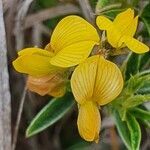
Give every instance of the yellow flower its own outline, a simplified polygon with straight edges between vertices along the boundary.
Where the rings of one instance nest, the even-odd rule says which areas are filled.
[[[45,50],[38,48],[32,47],[34,48],[28,48],[21,50],[18,54],[19,56],[13,63],[14,68],[19,72],[28,74],[36,78],[42,77],[50,75],[59,71],[64,71],[65,68],[71,67],[76,65],[80,63],[86,59],[89,55],[94,45],[98,43],[100,39],[96,30],[93,26],[86,21],[80,17],[71,15],[73,16],[70,16],[66,17],[59,22],[54,31],[51,38],[50,43],[46,46]]]
[[[99,134],[101,123],[101,119],[99,111],[99,106],[105,105],[113,100],[119,95],[122,90],[123,86],[123,80],[122,75],[118,67],[113,63],[105,59],[103,56],[96,55],[89,58],[78,66],[76,68],[72,75],[71,82],[72,91],[74,95],[76,101],[78,102],[79,106],[79,114],[77,123],[78,125],[78,129],[81,136],[83,138],[88,141],[95,141],[97,142],[99,138]]]
[[[122,48],[126,46],[131,50],[136,53],[144,53],[148,51],[149,51],[149,47],[139,41],[134,38],[133,37],[136,31],[138,22],[138,17],[137,15],[134,19],[134,10],[133,10],[129,8],[125,11],[117,15],[113,22],[107,18],[103,16],[98,16],[96,20],[97,26],[98,24],[99,29],[104,30],[106,30],[107,35],[107,39],[110,44],[115,48]]]

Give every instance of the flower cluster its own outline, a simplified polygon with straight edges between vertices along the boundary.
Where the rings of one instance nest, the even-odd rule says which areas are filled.
[[[117,65],[110,61],[105,59],[105,56],[101,53],[99,48],[100,53],[95,55],[88,58],[92,50],[95,45],[100,45],[100,38],[96,29],[90,24],[85,20],[78,16],[71,15],[61,20],[56,27],[51,37],[50,43],[46,46],[44,50],[39,48],[27,48],[22,50],[18,53],[18,57],[13,63],[13,65],[17,71],[28,74],[29,75],[27,83],[28,88],[32,91],[36,92],[42,95],[48,94],[55,97],[59,97],[64,95],[66,91],[66,85],[70,75],[70,67],[77,66],[73,72],[71,78],[71,86],[74,97],[78,104],[79,112],[77,123],[79,132],[82,138],[88,141],[98,141],[99,137],[99,133],[101,124],[101,119],[99,111],[99,107],[108,103],[115,99],[119,95],[122,90],[123,86],[123,80],[121,72],[117,66]],[[134,52],[139,53],[143,53],[149,51],[149,47],[134,38],[133,37],[137,28],[138,16],[134,18],[134,11],[128,8],[127,10],[117,15],[113,22],[107,18],[103,16],[97,16],[96,22],[100,30],[105,30],[107,34],[107,40],[110,45],[115,48],[119,49],[125,47],[127,47]]]

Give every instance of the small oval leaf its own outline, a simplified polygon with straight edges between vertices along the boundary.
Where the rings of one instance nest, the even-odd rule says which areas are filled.
[[[64,116],[70,109],[73,105],[74,103],[73,99],[73,95],[71,93],[67,93],[64,97],[59,98],[55,98],[50,101],[35,117],[30,124],[26,131],[26,137],[30,137],[42,131],[56,122]]]

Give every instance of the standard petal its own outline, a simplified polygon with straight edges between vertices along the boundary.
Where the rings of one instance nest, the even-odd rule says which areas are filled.
[[[131,8],[127,9],[127,10],[123,12],[118,14],[114,20],[113,22],[114,26],[120,31],[121,34],[127,27],[128,29],[128,27],[133,20],[134,16],[134,10],[133,10]]]
[[[122,36],[126,35],[127,36],[133,37],[136,31],[138,23],[138,16],[136,16],[131,22],[126,29],[122,32]]]
[[[97,142],[99,138],[99,134],[101,125],[101,120],[99,111],[97,106],[96,103],[95,103],[91,101],[87,101],[84,105],[80,105],[79,107],[79,111],[77,123],[79,132],[82,138],[86,140],[87,141],[95,141]]]
[[[128,26],[123,32],[122,30],[121,37],[119,40],[118,47],[122,48],[125,47],[127,46],[125,45],[123,39],[124,39],[124,35],[125,36],[133,37],[136,31],[138,23],[138,16],[136,16],[131,22]]]
[[[104,105],[115,99],[120,93],[122,91],[123,85],[123,80],[121,72],[117,66],[113,63],[103,58],[105,57],[101,56],[100,55],[98,62],[97,72],[95,82],[94,90],[93,95],[93,99],[100,105]]]
[[[52,54],[47,51],[36,48],[28,48],[30,49],[25,49],[19,52],[19,56],[14,62],[13,60],[13,65],[15,69],[19,72],[28,74],[34,76],[41,76],[46,75],[56,70],[61,69],[50,64],[51,55]]]
[[[131,50],[136,53],[140,53],[138,54],[143,53],[144,53],[149,51],[149,47],[141,42],[131,37],[126,36],[122,38],[124,39],[123,40],[126,46]]]
[[[70,67],[74,66],[84,61],[90,54],[95,43],[94,42],[84,41],[86,42],[82,42],[71,45],[63,49],[56,54],[50,61],[51,64],[55,66],[64,67],[62,68]]]
[[[75,99],[79,104],[83,104],[86,100],[92,99],[91,98],[93,94],[93,92],[95,81],[96,73],[97,69],[97,65],[99,56],[98,55],[89,58],[83,63],[78,66],[77,66],[72,75],[71,80],[71,86],[73,93],[75,97]]]
[[[96,23],[100,30],[108,30],[112,25],[112,21],[107,18],[104,16],[98,16],[96,19]]]
[[[73,44],[78,43],[84,41],[91,41],[92,43],[94,42],[95,44],[99,42],[99,36],[95,28],[85,20],[78,16],[73,15],[66,17],[59,22],[54,31],[51,38],[51,46],[52,48],[55,52],[56,53],[61,50]]]

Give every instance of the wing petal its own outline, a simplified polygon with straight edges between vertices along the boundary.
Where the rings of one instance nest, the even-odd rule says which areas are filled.
[[[124,42],[127,47],[131,50],[136,53],[140,53],[138,54],[143,53],[144,53],[149,51],[149,47],[141,42],[131,37],[125,36],[123,39]]]
[[[112,25],[112,21],[107,18],[104,16],[98,16],[96,19],[96,23],[99,28],[99,29],[104,30],[108,30]]]
[[[28,74],[34,76],[40,76],[48,74],[58,69],[58,67],[52,66],[49,61],[50,61],[51,57],[51,53],[45,50],[43,50],[36,48],[28,48],[19,52],[19,56],[14,62],[13,60],[13,65],[15,69],[19,72]]]
[[[73,44],[65,48],[60,51],[51,59],[50,63],[53,65],[65,68],[67,67],[71,67],[76,65],[84,61],[90,54],[95,43],[96,42],[92,42],[86,41],[85,42],[81,42],[79,43]]]
[[[104,30],[106,30],[107,35],[107,39],[110,44],[114,47],[116,48],[118,47],[118,43],[121,36],[120,32],[119,32],[115,26],[113,25],[112,21],[107,18],[103,16],[98,16],[96,20],[97,26],[98,24],[99,29]]]

